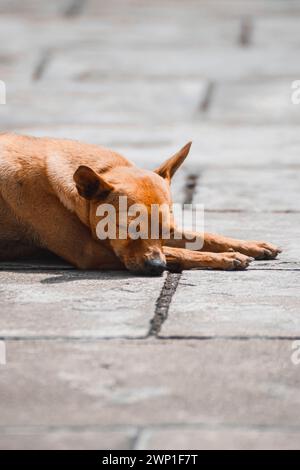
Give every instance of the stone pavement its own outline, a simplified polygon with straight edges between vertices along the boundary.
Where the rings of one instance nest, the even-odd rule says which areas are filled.
[[[179,202],[192,201],[206,204],[205,229],[238,237],[264,239],[281,245],[284,251],[278,260],[257,262],[244,272],[191,271],[154,279],[122,273],[78,272],[55,258],[0,264],[0,338],[6,345],[6,365],[0,363],[0,448],[211,449],[300,448],[300,356],[295,349],[300,338],[300,197],[300,105],[292,104],[292,82],[300,79],[299,57],[300,39],[300,3],[296,0],[110,0],[0,1],[0,79],[7,84],[7,105],[0,105],[1,130],[78,139],[113,147],[143,167],[152,168],[189,140],[194,140],[190,156],[174,182],[174,199]],[[190,181],[198,182],[191,190]]]

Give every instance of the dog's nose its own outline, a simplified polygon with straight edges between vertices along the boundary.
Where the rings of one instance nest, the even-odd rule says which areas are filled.
[[[161,275],[163,272],[167,267],[165,263],[161,260],[156,258],[157,259],[150,259],[145,261],[145,268],[147,273],[151,275]]]

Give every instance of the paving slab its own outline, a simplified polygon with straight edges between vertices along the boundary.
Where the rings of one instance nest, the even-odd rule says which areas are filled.
[[[246,430],[242,428],[234,429],[215,429],[191,427],[192,428],[178,427],[170,427],[172,428],[145,431],[140,439],[138,449],[143,450],[145,449],[172,450],[192,449],[205,450],[296,450],[300,449],[300,433],[286,430]]]
[[[274,16],[288,14],[293,15],[300,12],[299,4],[297,0],[278,0],[274,1],[246,0],[241,1],[233,0],[227,0],[223,3],[218,0],[188,0],[183,3],[179,0],[174,0],[164,3],[158,0],[153,0],[150,2],[129,2],[117,0],[110,1],[109,3],[96,0],[89,0],[83,11],[83,15],[94,17],[97,16],[106,16],[116,17],[123,16],[127,20],[133,17],[133,19],[149,16],[153,19],[163,19],[167,22],[175,17],[186,18],[191,18],[207,16],[225,19],[234,18],[239,18],[244,15],[265,16]]]
[[[122,46],[128,48],[128,54],[134,49],[146,50],[150,47],[169,47],[179,49],[183,47],[197,48],[202,47],[211,47],[221,44],[230,46],[235,43],[239,33],[240,23],[238,18],[229,18],[225,23],[221,18],[215,17],[209,23],[206,16],[198,15],[194,17],[190,14],[186,17],[175,12],[170,22],[160,16],[159,12],[162,5],[157,8],[155,21],[151,13],[146,15],[139,6],[135,9],[132,4],[119,15],[117,11],[112,14],[103,12],[101,17],[87,18],[84,14],[72,20],[72,22],[55,20],[49,22],[49,27],[46,34],[39,30],[36,32],[43,37],[49,36],[48,43],[56,46],[60,40],[62,50],[67,49],[70,45],[91,44],[93,48],[97,47],[99,51],[108,50]],[[149,2],[143,2],[146,7],[153,11],[153,5]],[[56,29],[57,33],[56,38],[50,36]],[[78,34],[82,34],[79,41]],[[123,6],[120,1],[120,10]]]
[[[30,83],[35,70],[40,59],[40,54],[36,51],[27,50],[15,54],[3,53],[0,55],[1,65],[1,81],[5,81],[6,87],[7,96],[9,95],[10,87],[11,83],[14,83],[21,87],[29,86]],[[1,108],[5,108],[2,105]]]
[[[300,184],[300,171],[289,169],[260,169],[250,168],[248,169],[241,169],[207,170],[202,172],[194,202],[204,203],[206,210],[230,211],[240,211],[247,210],[252,212],[289,211],[300,212],[300,204],[298,195]]]
[[[212,47],[220,44],[227,45],[235,44],[239,34],[240,24],[240,18],[229,19],[225,22],[220,18],[215,17],[210,21],[202,15],[184,17],[180,15],[174,14],[171,21],[167,21],[159,16],[160,6],[157,10],[158,14],[154,21],[152,15],[145,15],[141,9],[134,9],[131,1],[131,5],[127,5],[123,13],[113,15],[102,13],[101,17],[88,17],[81,15],[73,16],[71,20],[63,14],[66,10],[61,8],[61,16],[44,15],[38,18],[32,14],[4,15],[0,16],[0,51],[11,52],[21,52],[29,48],[37,50],[49,49],[53,53],[60,50],[66,53],[83,45],[91,47],[99,52],[125,46],[129,55],[133,49],[147,50],[150,46],[158,49],[163,46],[179,49],[183,47],[195,48],[202,47]],[[124,2],[119,1],[118,10],[122,9]],[[142,2],[152,10],[151,2]],[[5,40],[9,36],[9,43]],[[137,20],[133,19],[137,14]],[[80,3],[75,0],[73,3]],[[126,15],[128,19],[124,21]],[[71,4],[72,0],[67,3]]]
[[[18,0],[1,0],[0,7],[0,13],[7,15],[23,15],[31,17],[33,16],[37,18],[45,16],[56,16],[62,12],[71,2],[68,0],[56,0],[49,2],[43,2],[36,0],[28,0],[25,2],[21,2]]]
[[[6,341],[7,365],[1,367],[0,381],[1,389],[0,411],[2,428],[17,426],[94,426],[148,426],[196,424],[259,427],[263,426],[288,428],[299,432],[299,416],[296,412],[300,403],[299,391],[300,369],[291,362],[293,341],[265,341],[259,340],[237,341],[148,341],[108,341],[86,342],[34,341]]]
[[[271,123],[287,125],[289,123],[293,125],[300,121],[300,105],[294,104],[292,100],[292,96],[295,91],[291,86],[295,80],[295,75],[291,77],[279,80],[277,79],[257,80],[221,83],[216,86],[214,90],[214,94],[208,114],[209,118],[215,122],[242,123],[248,124],[253,123],[265,125]]]
[[[104,449],[119,450],[129,450],[136,435],[136,430],[104,431],[77,430],[73,431],[63,429],[46,431],[45,430],[30,428],[22,428],[18,430],[4,430],[0,430],[0,449],[3,450],[100,450]]]
[[[161,337],[225,337],[249,337],[253,336],[270,337],[300,337],[300,319],[298,314],[300,306],[300,269],[286,271],[273,271],[256,270],[228,272],[214,271],[196,271],[184,272],[170,306],[168,318],[161,330]]]
[[[296,48],[300,46],[299,30],[299,10],[297,15],[294,10],[293,14],[284,13],[278,17],[271,16],[259,17],[255,18],[255,26],[252,38],[252,44],[261,47],[273,47],[279,45],[287,48],[296,47]]]
[[[92,20],[86,21],[76,17],[71,20],[63,15],[59,16],[53,16],[49,13],[44,16],[37,17],[32,14],[26,15],[25,13],[21,15],[5,14],[0,17],[0,37],[1,41],[0,46],[0,51],[4,53],[21,53],[29,49],[42,52],[49,51],[53,52],[57,49],[64,48],[65,52],[70,48],[74,48],[83,43],[92,42],[101,45],[106,38],[112,38],[114,31],[114,25],[110,22],[98,20]],[[74,0],[74,4],[78,0]],[[9,41],[6,40],[9,36]]]
[[[122,336],[139,337],[147,334],[149,327],[149,323],[153,315],[156,301],[164,282],[163,278],[136,277],[126,272],[111,273],[97,272],[83,272],[75,270],[39,272],[35,270],[18,270],[0,271],[0,290],[1,294],[0,307],[1,312],[0,323],[0,337],[115,337]]]
[[[266,51],[261,48],[243,48],[236,46],[226,47],[221,45],[217,47],[205,47],[193,49],[185,46],[179,49],[168,46],[158,48],[153,46],[146,49],[129,49],[123,46],[109,50],[83,46],[69,51],[58,50],[51,58],[43,75],[44,80],[49,80],[53,83],[67,81],[79,82],[83,80],[91,82],[99,81],[103,79],[126,79],[147,78],[170,81],[180,78],[190,78],[206,79],[215,81],[236,80],[272,77],[297,77],[298,70],[297,65],[298,50],[292,48],[287,55],[285,48],[275,48],[268,50],[268,60],[265,59]],[[224,67],[224,64],[230,64],[230,67]]]
[[[197,172],[209,168],[231,168],[235,169],[252,168],[282,168],[287,167],[298,168],[300,163],[299,156],[299,150],[300,138],[297,125],[263,125],[231,123],[226,125],[226,114],[223,115],[223,122],[201,123],[179,128],[176,134],[176,140],[181,141],[188,135],[193,142],[192,149],[184,165]],[[174,133],[166,128],[164,135],[174,139],[174,147],[176,145]]]
[[[12,128],[37,125],[39,126],[55,124],[100,125],[140,124],[146,126],[161,123],[169,124],[191,119],[196,113],[206,93],[207,85],[206,81],[181,80],[172,83],[137,80],[121,81],[98,83],[93,86],[85,84],[63,86],[40,83],[34,83],[24,89],[19,82],[15,85],[10,83],[7,95],[7,105],[0,107],[0,117],[8,128]]]
[[[114,25],[103,21],[83,21],[75,18],[71,20],[62,16],[52,16],[49,12],[43,16],[38,17],[33,14],[15,14],[12,10],[9,14],[1,14],[0,19],[0,54],[24,54],[28,50],[42,53],[48,51],[54,52],[56,49],[63,48],[67,51],[71,47],[75,48],[83,42],[94,41],[92,42],[102,44],[103,38],[109,38],[113,36]],[[45,2],[36,2],[36,12],[38,12],[38,6]],[[3,7],[3,1],[1,1],[0,8]],[[15,2],[21,5],[23,2]],[[61,7],[64,2],[60,2]],[[70,0],[69,4],[74,0]]]

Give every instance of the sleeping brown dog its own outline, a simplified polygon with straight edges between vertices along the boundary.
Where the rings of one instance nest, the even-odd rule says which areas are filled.
[[[11,260],[30,255],[40,248],[46,248],[80,269],[127,269],[131,271],[159,274],[166,269],[212,268],[229,270],[246,268],[253,259],[275,258],[280,251],[276,246],[263,242],[238,240],[217,235],[204,233],[201,251],[185,250],[186,242],[198,234],[182,233],[180,238],[173,236],[176,231],[171,208],[170,183],[173,175],[189,153],[190,143],[154,171],[141,170],[117,153],[101,147],[68,140],[29,137],[10,134],[0,134],[0,260]],[[98,216],[97,209],[100,204],[111,204],[118,213],[120,196],[126,196],[129,204],[142,204],[149,209],[153,203],[169,208],[170,239],[145,237],[141,239],[121,238],[99,240],[97,233]]]

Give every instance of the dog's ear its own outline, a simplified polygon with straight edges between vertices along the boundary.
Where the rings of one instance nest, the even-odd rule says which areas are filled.
[[[74,172],[73,178],[76,184],[77,189],[79,194],[86,199],[91,200],[100,198],[109,193],[113,188],[109,183],[104,180],[102,176],[99,175],[90,168],[83,165],[79,166],[75,173]]]
[[[170,181],[173,176],[177,170],[181,165],[187,156],[189,152],[192,142],[188,142],[185,146],[169,159],[165,162],[158,168],[154,170],[157,174],[166,179]]]

